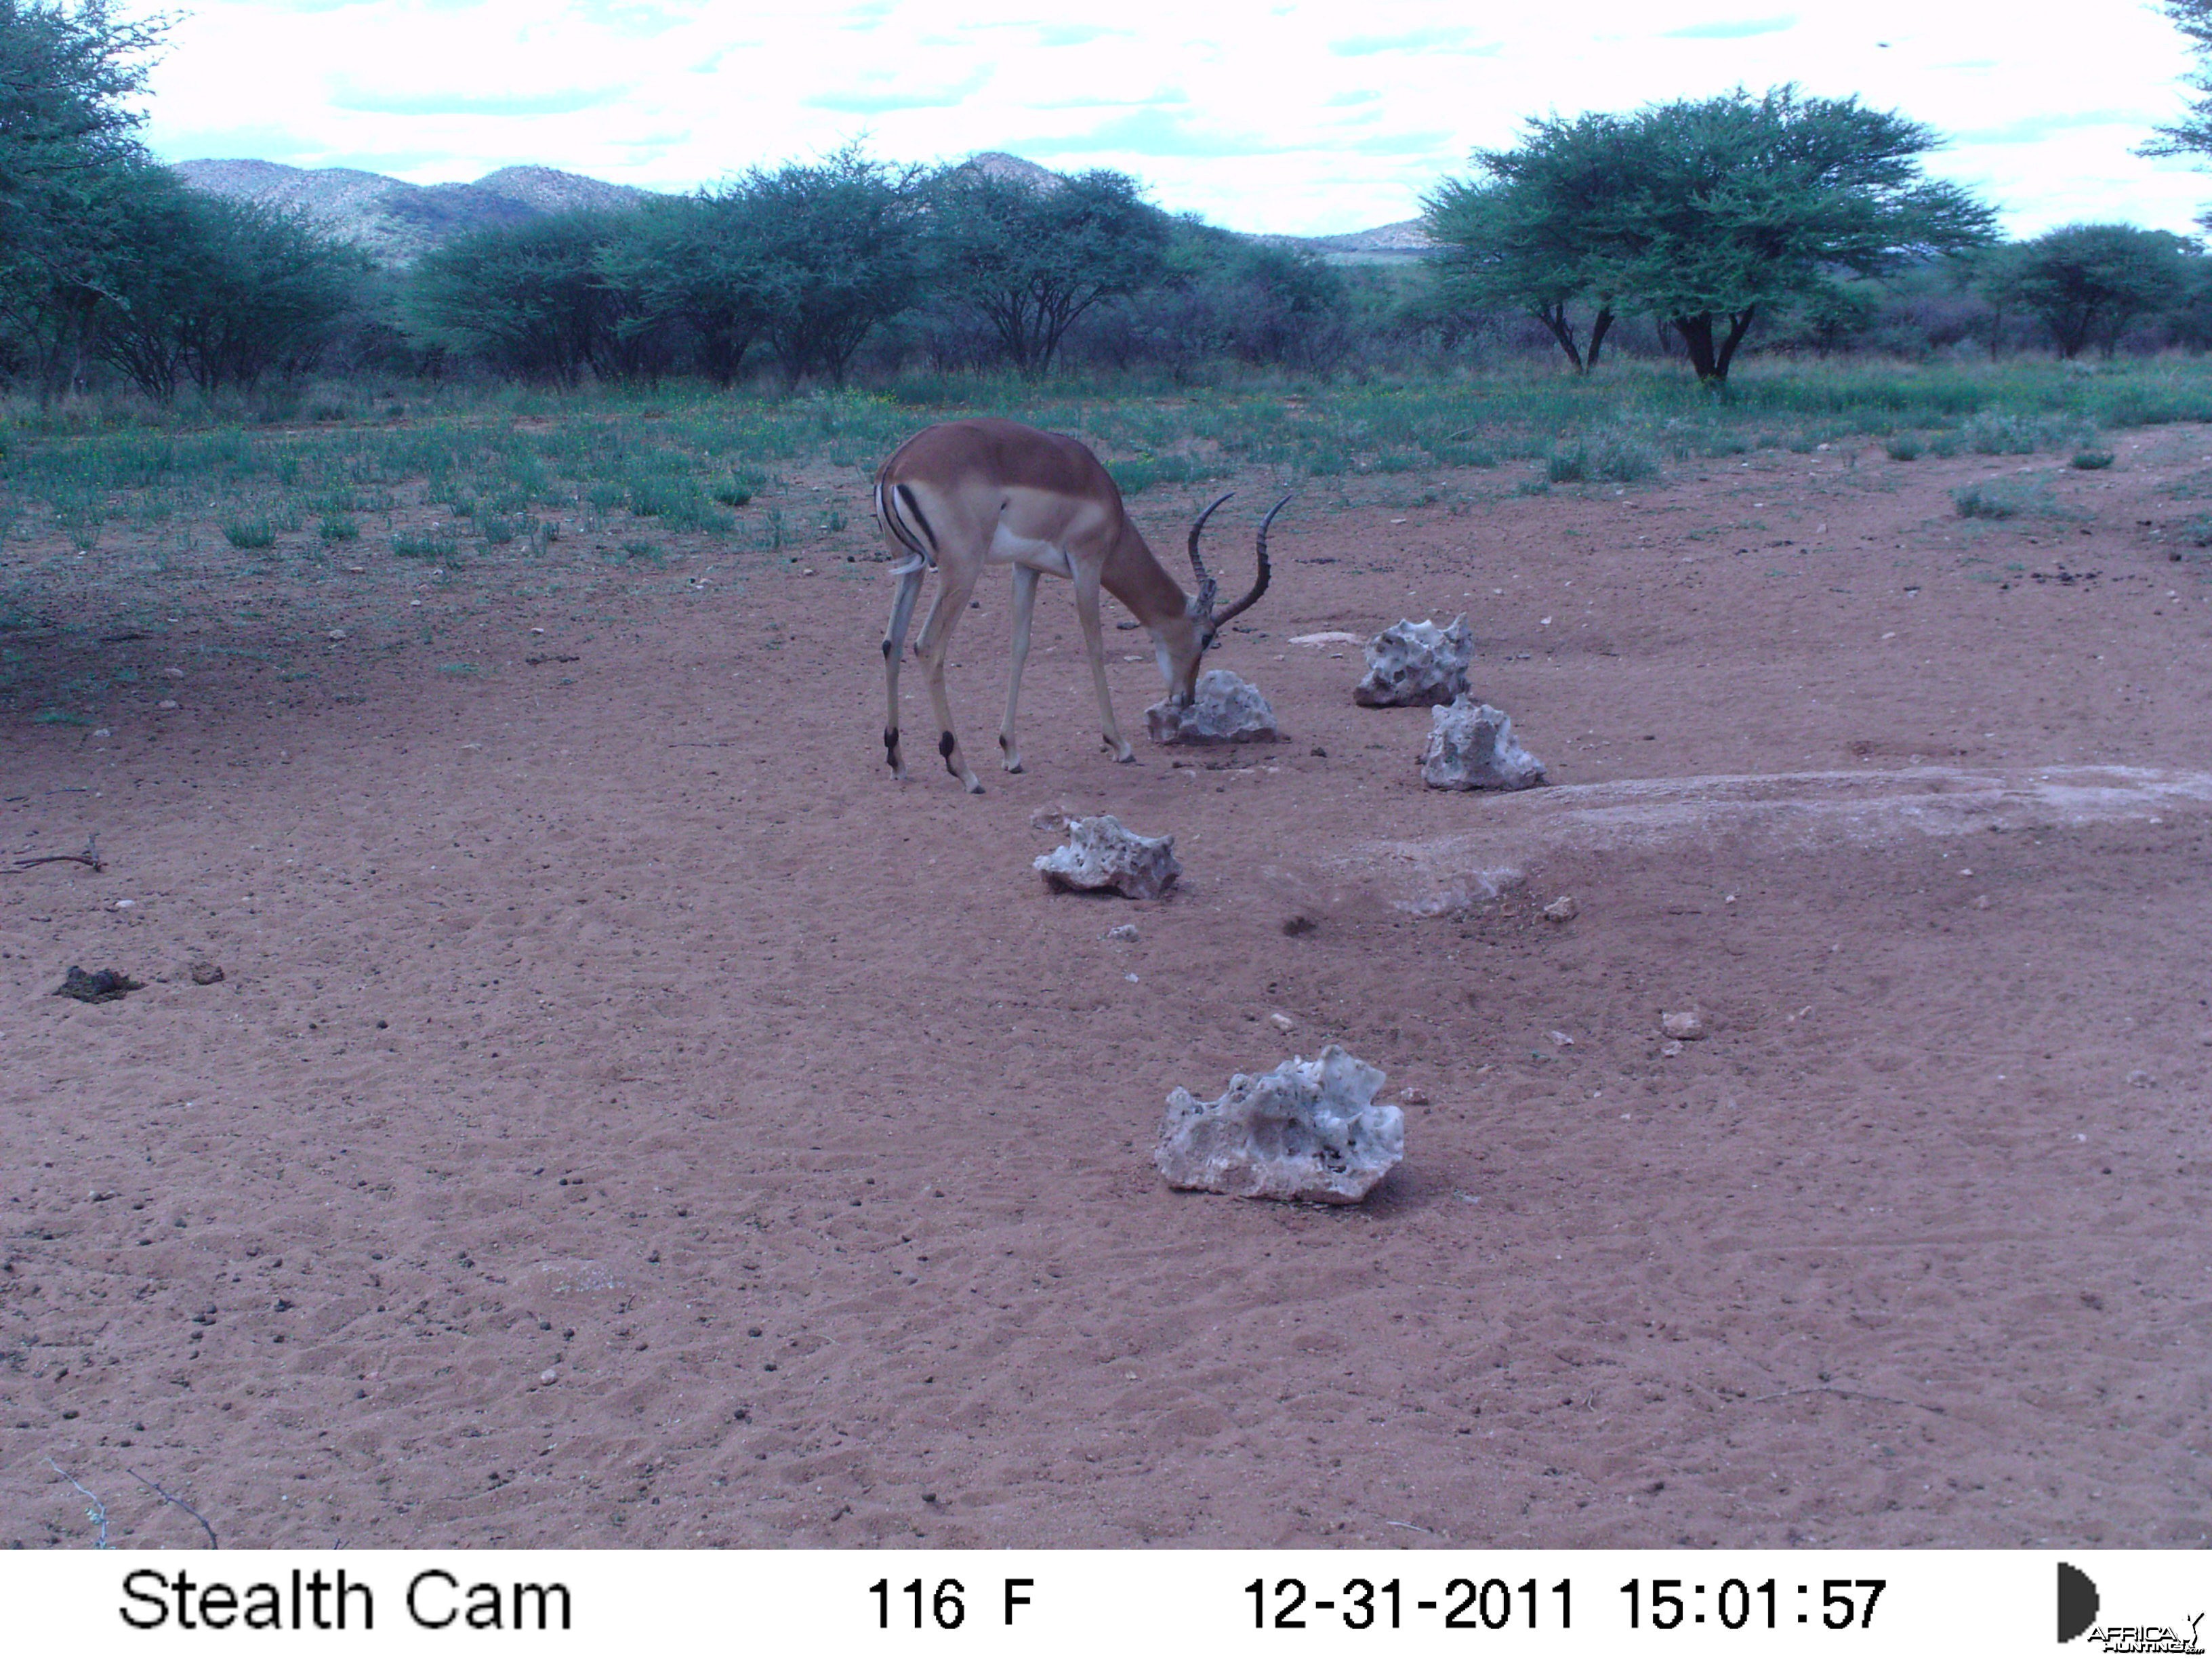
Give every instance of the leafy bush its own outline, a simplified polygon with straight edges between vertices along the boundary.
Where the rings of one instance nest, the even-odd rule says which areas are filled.
[[[270,548],[276,541],[276,530],[268,519],[264,517],[250,520],[234,520],[223,526],[223,534],[231,546],[242,550],[258,550]]]
[[[1892,459],[1901,462],[1909,462],[1918,459],[1923,453],[1923,446],[1917,434],[1908,433],[1893,435],[1885,443],[1885,451]]]
[[[2115,457],[2113,452],[2095,448],[2082,448],[2075,452],[2069,463],[2071,467],[2077,470],[2092,471],[2109,468],[2113,463]]]
[[[327,543],[344,542],[356,539],[360,533],[357,523],[350,517],[335,514],[323,517],[319,532],[321,539]]]

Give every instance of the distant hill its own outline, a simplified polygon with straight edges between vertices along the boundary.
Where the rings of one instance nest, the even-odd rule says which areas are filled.
[[[1419,219],[1410,219],[1349,234],[1297,240],[1325,256],[1358,260],[1419,258],[1434,251],[1439,245],[1424,231]]]
[[[385,264],[404,265],[445,240],[465,234],[564,210],[629,207],[650,200],[650,192],[536,166],[501,168],[472,183],[417,185],[381,174],[346,168],[305,169],[256,160],[197,160],[177,164],[173,170],[190,185],[211,193],[302,210],[338,237],[357,244]]]
[[[386,264],[404,265],[451,238],[548,214],[580,209],[617,209],[637,206],[653,198],[653,193],[542,167],[508,166],[471,183],[416,185],[386,175],[347,168],[305,169],[257,160],[193,160],[176,164],[173,169],[189,185],[211,193],[303,210],[340,238],[353,242]],[[1326,238],[1266,235],[1269,242],[1309,249],[1332,263],[1387,262],[1421,257],[1435,246],[1413,219]],[[993,178],[1016,181],[1043,191],[1059,188],[1061,174],[1005,151],[976,153],[967,164]]]

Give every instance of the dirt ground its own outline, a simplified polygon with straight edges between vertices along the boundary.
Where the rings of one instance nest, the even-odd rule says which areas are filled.
[[[969,799],[939,769],[898,787],[881,763],[879,639],[891,585],[860,536],[812,561],[690,555],[568,596],[450,581],[365,552],[357,598],[270,579],[215,594],[84,575],[14,647],[20,710],[0,736],[4,862],[97,845],[105,869],[46,862],[0,878],[0,1538],[31,1547],[89,1544],[84,1486],[128,1547],[204,1543],[165,1486],[236,1546],[2199,1546],[2212,1519],[2212,1124],[2210,567],[2178,537],[2212,470],[2212,431],[2122,434],[2108,473],[1991,456],[1893,463],[1875,447],[1683,464],[1656,485],[1516,496],[1480,474],[1424,506],[1390,480],[1316,489],[1278,528],[1275,586],[1217,657],[1271,696],[1290,740],[1235,751],[1101,752],[1066,587],[1046,584],[1024,702],[1027,771]],[[1164,1101],[1335,1040],[1408,1089],[1406,1162],[1358,1208],[1291,1207],[1169,1191],[1148,1162]],[[1414,767],[1428,712],[1355,708],[1359,650],[1288,639],[1465,611],[1480,644],[1474,680],[1552,770],[1547,788],[1513,798],[1427,792]],[[1105,810],[1176,841],[1188,874],[1171,901],[1139,905],[1047,894],[1038,809]],[[952,691],[970,755],[989,756],[1003,691],[1008,585],[997,578],[957,637]],[[1954,516],[1949,489],[2032,469],[2063,511],[1992,524]],[[31,722],[44,691],[103,674],[125,688],[98,727]],[[1133,736],[1159,684],[1147,653],[1112,633],[1114,685]],[[50,995],[71,964],[127,970],[147,988],[97,1006]],[[1136,503],[1164,557],[1179,558],[1183,500],[1162,489]],[[1224,587],[1249,569],[1249,513],[1218,538]],[[908,753],[933,763],[919,674],[907,675]],[[1664,1054],[1658,1015],[1690,1007],[1710,1035]]]

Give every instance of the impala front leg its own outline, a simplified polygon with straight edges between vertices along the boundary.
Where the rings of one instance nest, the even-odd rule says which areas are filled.
[[[1030,641],[1032,611],[1040,574],[1032,568],[1017,564],[1012,570],[1013,620],[1011,676],[1006,713],[999,738],[1006,772],[1019,775],[1024,769],[1015,732],[1018,695]]]
[[[1135,760],[1134,751],[1120,733],[1111,702],[1104,659],[1103,632],[1099,610],[1100,581],[1097,573],[1087,574],[1079,565],[1074,573],[1076,605],[1102,712],[1103,743],[1119,763],[1130,763]]]
[[[980,570],[978,566],[961,570],[947,561],[939,565],[940,585],[916,648],[924,668],[940,732],[938,748],[948,770],[970,793],[984,793],[983,784],[966,762],[954,732],[945,683],[945,660],[953,627],[968,605]]]

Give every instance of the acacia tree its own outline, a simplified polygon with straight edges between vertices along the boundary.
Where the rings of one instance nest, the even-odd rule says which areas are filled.
[[[1991,213],[1954,185],[1924,179],[1917,159],[1937,142],[1923,125],[1848,99],[1805,99],[1787,85],[1754,98],[1741,89],[1711,99],[1652,106],[1628,115],[1536,119],[1518,149],[1477,155],[1490,180],[1437,198],[1465,204],[1465,263],[1542,316],[1580,295],[1607,309],[1646,309],[1664,319],[1682,340],[1699,380],[1720,383],[1762,307],[1826,294],[1842,275],[1880,276],[1909,259],[1982,244],[1990,237]]]
[[[2034,313],[2050,331],[2063,359],[2073,359],[2087,344],[2098,343],[2106,356],[2113,355],[2119,337],[2134,321],[2180,304],[2192,286],[2194,244],[2172,234],[2118,224],[2062,226],[2022,246],[1993,280],[1992,303],[2010,300]]]
[[[779,360],[787,386],[814,373],[842,383],[851,360],[871,331],[907,308],[917,293],[921,272],[916,194],[919,170],[879,164],[851,144],[816,164],[789,163],[773,173],[755,168],[728,192],[744,202],[753,228],[751,244],[764,310],[761,333]]]
[[[2190,42],[2189,49],[2197,60],[2196,70],[2185,78],[2185,83],[2197,94],[2189,103],[2186,112],[2172,124],[2154,128],[2153,138],[2139,148],[2137,153],[2148,156],[2212,155],[2212,0],[2165,0],[2162,9],[2169,21]]]
[[[987,318],[1006,357],[1026,376],[1044,374],[1070,325],[1105,299],[1131,295],[1157,281],[1164,271],[1170,233],[1166,217],[1143,202],[1137,183],[1126,174],[1101,169],[1046,184],[994,175],[970,161],[940,172],[927,186],[930,274],[939,290]]]
[[[143,118],[123,101],[143,89],[149,67],[143,60],[160,41],[167,22],[158,15],[131,23],[114,19],[104,0],[83,0],[76,6],[0,0],[0,320],[14,352],[33,369],[42,399],[75,381],[94,344],[94,322],[128,252],[124,222],[136,183],[131,174],[149,163],[134,135]]]
[[[618,228],[611,215],[580,210],[463,236],[425,254],[410,276],[405,305],[416,330],[430,343],[477,356],[513,374],[575,386],[587,369],[611,374],[620,368],[619,325],[634,308],[599,273],[597,262]]]
[[[1601,254],[1628,177],[1620,164],[1619,123],[1608,116],[1585,116],[1574,121],[1534,124],[1529,142],[1517,150],[1476,152],[1480,180],[1447,179],[1425,202],[1425,228],[1445,250],[1437,258],[1446,302],[1470,309],[1523,308],[1546,325],[1578,374],[1595,368],[1614,317],[1609,270]],[[1593,310],[1585,351],[1571,308],[1579,306]]]
[[[740,190],[649,203],[599,252],[597,268],[607,283],[635,295],[639,311],[619,327],[635,336],[657,329],[681,334],[698,367],[720,386],[732,382],[751,343],[759,337],[769,318],[769,298],[763,274],[761,218],[751,198]]]

